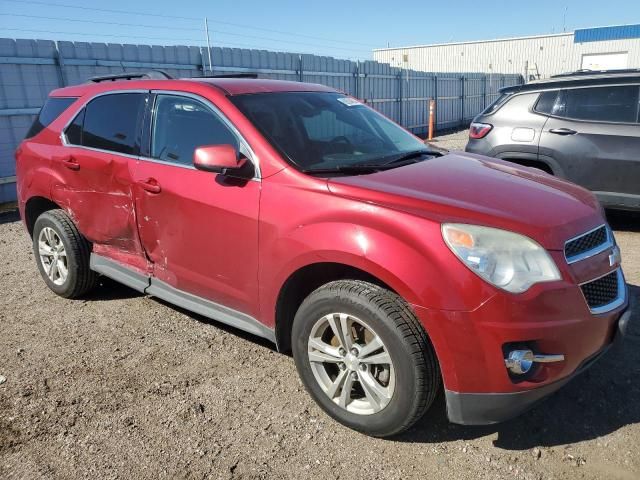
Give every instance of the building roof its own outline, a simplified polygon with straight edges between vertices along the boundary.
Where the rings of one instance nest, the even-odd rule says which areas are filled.
[[[636,38],[640,38],[640,24],[636,24],[634,25],[625,25],[598,27],[583,29],[577,29],[574,33],[574,43],[581,43],[599,41],[605,41],[627,39]]]
[[[382,51],[449,46],[491,43],[496,42],[517,41],[566,36],[574,36],[574,43],[578,43],[636,38],[640,38],[640,23],[633,25],[623,25],[605,26],[581,29],[577,29],[573,32],[515,37],[469,41],[415,45],[403,47],[394,47],[373,49],[375,51]]]
[[[568,33],[547,34],[527,36],[503,38],[484,40],[453,42],[429,44],[415,45],[410,46],[394,47],[373,49],[373,51],[380,51],[397,50],[417,48],[439,47],[444,46],[466,45],[471,44],[481,44],[495,42],[513,41],[535,39],[565,36],[572,36],[573,32],[566,32]]]

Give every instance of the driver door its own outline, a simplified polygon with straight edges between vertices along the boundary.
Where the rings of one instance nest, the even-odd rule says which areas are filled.
[[[152,115],[149,125],[150,139],[148,157],[141,157],[134,170],[138,225],[143,248],[153,264],[153,282],[159,281],[183,292],[189,293],[256,317],[258,254],[258,210],[261,184],[259,180],[238,181],[213,173],[196,170],[192,164],[194,150],[200,146],[230,144],[244,153],[247,149],[237,131],[209,101],[177,93],[154,93]]]

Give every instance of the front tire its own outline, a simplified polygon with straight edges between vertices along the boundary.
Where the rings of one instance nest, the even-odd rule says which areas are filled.
[[[54,293],[65,298],[78,298],[90,291],[97,284],[97,274],[90,270],[89,261],[90,263],[91,244],[82,236],[71,219],[63,210],[55,209],[46,212],[39,216],[35,222],[33,234],[33,248],[38,268],[46,284]]]
[[[440,385],[440,374],[434,350],[424,330],[405,301],[391,291],[364,281],[341,280],[329,283],[312,292],[302,303],[295,317],[292,330],[292,350],[298,372],[308,392],[326,413],[346,426],[366,434],[379,437],[391,436],[404,431],[420,418],[432,404]]]

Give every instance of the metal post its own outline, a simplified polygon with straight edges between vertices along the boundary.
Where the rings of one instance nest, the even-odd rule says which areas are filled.
[[[483,78],[483,108],[484,110],[487,106],[487,75],[485,74]]]
[[[207,47],[209,66],[209,70],[212,74],[213,70],[212,59],[211,50],[210,39],[208,27],[208,20],[206,16],[205,18],[205,31],[206,37]]]
[[[206,64],[204,52],[204,48],[202,47],[199,48],[200,58],[200,64],[199,66],[202,73],[203,76],[205,74]]]
[[[463,125],[465,121],[465,78],[463,75],[461,78],[460,76],[461,84],[461,125]]]
[[[302,54],[299,54],[299,68],[298,72],[299,76],[299,81],[302,82],[304,81],[303,64],[303,59]]]
[[[358,59],[355,66],[355,97],[359,99],[359,92],[360,72],[360,62]]]
[[[64,87],[68,85],[68,83],[64,69],[64,60],[61,54],[58,46],[58,42],[56,40],[55,44],[55,61],[58,68],[58,75],[61,86]]]
[[[435,127],[437,130],[438,126],[437,122],[438,96],[438,76],[434,74],[434,99],[436,111],[435,114]]]
[[[404,125],[403,110],[403,89],[402,72],[402,68],[397,77],[398,81],[399,97],[399,122],[402,126],[406,126]]]

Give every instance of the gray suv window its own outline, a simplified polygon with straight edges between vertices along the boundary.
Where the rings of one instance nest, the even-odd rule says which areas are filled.
[[[551,114],[555,115],[557,112],[557,108],[556,101],[558,94],[557,89],[552,91],[546,91],[541,93],[539,97],[535,107],[535,111],[546,114]]]
[[[639,85],[629,86],[597,87],[562,90],[555,109],[555,115],[573,119],[596,121],[638,123],[639,119],[638,113],[639,103]]]
[[[498,96],[498,98],[482,111],[481,114],[486,115],[490,114],[494,112],[500,108],[508,99],[512,95],[509,93],[503,93]]]

